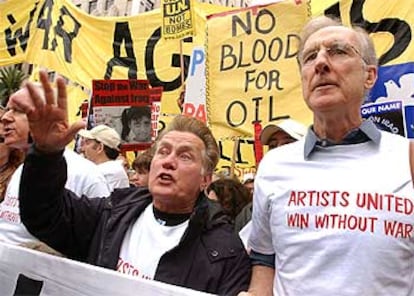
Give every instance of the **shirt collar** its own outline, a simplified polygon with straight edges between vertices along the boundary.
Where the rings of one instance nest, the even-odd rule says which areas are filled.
[[[348,133],[340,143],[334,143],[326,139],[319,139],[313,130],[313,125],[309,128],[305,139],[304,150],[304,155],[305,159],[308,159],[311,153],[312,153],[316,146],[324,147],[338,145],[345,145],[361,143],[371,141],[378,145],[381,139],[381,133],[372,121],[368,120],[364,120],[359,127],[352,130]]]

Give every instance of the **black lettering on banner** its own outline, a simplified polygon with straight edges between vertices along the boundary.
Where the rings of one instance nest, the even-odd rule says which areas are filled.
[[[160,119],[158,122],[158,134],[162,132],[165,128],[166,127],[166,123],[162,120]]]
[[[20,47],[25,53],[27,46],[27,42],[30,36],[30,26],[33,20],[34,14],[37,9],[37,6],[39,2],[35,2],[34,8],[30,11],[29,15],[29,19],[26,25],[24,33],[22,27],[16,29],[14,35],[11,27],[6,28],[4,32],[5,34],[5,40],[9,54],[12,56],[16,56],[16,51],[17,39],[20,43]],[[11,25],[15,24],[16,20],[12,14],[7,14],[7,18]]]
[[[223,152],[224,151],[223,146],[223,142],[222,140],[218,140],[218,143],[220,155],[220,159],[226,160],[229,161],[232,159],[230,157],[225,155]]]
[[[272,86],[279,91],[285,89],[281,86],[280,79],[280,72],[279,70],[261,71],[258,73],[256,73],[256,69],[252,69],[254,70],[249,70],[245,71],[245,85],[244,90],[246,93],[249,89],[249,85],[252,84],[258,90],[266,89],[267,90],[271,90]]]
[[[113,46],[113,52],[114,56],[107,62],[107,66],[106,71],[104,77],[106,79],[110,79],[112,75],[113,67],[118,66],[128,68],[128,79],[137,79],[137,65],[131,33],[128,22],[117,22],[115,25],[114,39]],[[121,46],[124,42],[125,50],[127,56],[121,58]]]
[[[371,33],[380,32],[388,32],[394,36],[394,43],[392,47],[379,58],[379,64],[382,65],[396,58],[402,54],[406,49],[409,45],[412,35],[410,25],[403,20],[395,18],[384,18],[378,22],[372,23],[364,19],[362,15],[363,4],[365,3],[365,0],[361,1],[353,1],[351,8],[350,15],[352,23],[360,23],[367,31]]]
[[[276,19],[272,12],[266,9],[261,9],[255,16],[255,30],[259,33],[263,34],[267,34],[271,32],[275,28],[276,24]],[[252,15],[251,11],[246,11],[246,20],[244,21],[237,15],[232,16],[232,37],[238,36],[237,25],[241,27],[242,31],[248,35],[252,34],[252,21],[251,19]]]
[[[13,296],[20,296],[29,295],[33,296],[40,295],[41,290],[43,286],[44,282],[32,279],[22,274],[19,274]]]
[[[254,105],[255,110],[254,111],[254,117],[251,123],[252,125],[256,122],[261,122],[260,115],[261,114],[260,109],[261,106],[267,106],[268,108],[267,112],[268,116],[267,122],[270,122],[287,117],[288,119],[288,115],[276,115],[274,104],[277,100],[271,95],[267,98],[261,97],[254,97],[250,99]],[[229,104],[226,110],[226,116],[227,124],[232,127],[238,127],[246,123],[247,115],[248,115],[248,111],[246,106],[241,99],[239,100],[235,99]],[[236,117],[240,120],[237,123],[232,115],[236,113]],[[264,105],[262,104],[265,98],[269,104]]]
[[[261,97],[255,97],[251,100],[254,102],[255,106],[255,117],[253,121],[252,122],[253,126],[255,122],[260,122],[259,118],[260,102],[263,98]]]
[[[296,42],[298,45],[300,41],[300,37],[296,34],[288,34],[287,37],[287,49],[285,54],[285,58],[291,58],[297,56],[298,52],[299,49],[295,46],[293,46],[290,44]],[[296,50],[293,52],[291,52],[290,49],[293,48]]]
[[[260,10],[256,17],[255,22],[255,27],[257,31],[258,32],[262,34],[268,34],[275,28],[276,24],[276,19],[274,15],[270,11],[266,9],[261,9],[263,10]],[[267,26],[265,24],[269,24],[267,28],[263,26]],[[263,21],[261,20],[264,19]]]
[[[254,142],[253,140],[243,139],[239,139],[239,141],[234,143],[238,145],[236,148],[236,156],[235,163],[240,164],[246,164],[249,162],[245,160],[243,160],[241,148],[241,144],[253,145],[254,147]],[[233,156],[228,156],[223,153],[223,141],[219,139],[218,143],[220,154],[220,159],[231,161],[232,157]],[[222,166],[222,168],[226,168],[226,166]]]
[[[170,81],[162,81],[157,75],[154,64],[155,60],[155,51],[157,43],[160,39],[161,33],[161,28],[157,28],[148,40],[145,49],[145,63],[147,78],[150,82],[150,85],[154,87],[162,86],[164,91],[172,91],[178,89],[181,85],[181,76],[179,73],[176,78]],[[173,53],[171,59],[171,66],[173,67],[180,68],[180,58],[179,54]],[[186,55],[183,55],[184,65],[184,80],[188,75],[188,67],[190,60],[190,56]],[[188,43],[192,43],[192,36],[187,38],[183,39],[183,42]],[[163,55],[167,54],[164,51],[162,54]]]
[[[54,27],[55,35],[54,39],[52,41],[52,45],[51,50],[55,50],[57,44],[56,35],[62,37],[63,41],[65,62],[72,63],[72,41],[78,34],[81,24],[76,20],[65,6],[60,8],[60,15],[56,26]],[[73,28],[74,28],[72,32],[68,32],[64,31],[65,19],[69,18],[73,23]]]
[[[226,115],[227,123],[232,127],[237,127],[242,125],[245,123],[247,116],[247,109],[245,104],[241,101],[237,100],[233,100],[229,105],[226,111]],[[237,123],[234,122],[232,118],[232,113],[235,107],[236,108],[237,108],[235,112],[239,117],[239,114],[242,114],[242,119]]]
[[[48,49],[49,39],[49,34],[52,23],[52,16],[53,0],[46,0],[41,8],[38,18],[37,24],[37,28],[42,29],[45,31],[44,36],[42,47],[42,49]],[[45,14],[47,18],[43,18]],[[46,14],[46,10],[47,10],[47,14]]]
[[[396,18],[384,18],[377,22],[372,23],[365,19],[362,12],[365,0],[353,0],[350,11],[350,19],[351,23],[358,24],[362,26],[368,33],[387,32],[393,35],[394,39],[394,44],[390,49],[379,57],[379,64],[383,65],[396,58],[402,54],[409,46],[412,36],[411,27],[406,21]],[[333,15],[339,18],[341,17],[339,7],[339,3],[337,3],[325,10],[325,15]]]

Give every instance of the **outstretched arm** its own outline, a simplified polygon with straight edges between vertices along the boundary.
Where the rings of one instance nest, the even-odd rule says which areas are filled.
[[[13,103],[21,109],[27,116],[32,137],[38,150],[47,153],[53,153],[64,149],[64,147],[72,141],[77,132],[85,126],[84,122],[80,121],[69,126],[67,114],[67,95],[65,82],[62,77],[58,77],[56,81],[57,87],[57,96],[55,99],[55,93],[45,71],[39,71],[40,79],[43,91],[30,82],[25,85],[30,95],[26,97],[21,96],[17,97],[12,97]]]
[[[58,90],[56,99],[55,92],[48,81],[46,72],[40,72],[42,88],[29,82],[26,86],[29,94],[25,96],[13,97],[13,103],[27,116],[31,133],[35,143],[29,150],[24,165],[20,182],[19,201],[20,213],[22,221],[30,232],[35,236],[68,257],[80,260],[86,260],[90,244],[103,204],[102,199],[90,200],[86,197],[79,198],[73,193],[64,189],[67,178],[67,168],[63,152],[66,145],[71,141],[78,130],[85,125],[81,122],[69,126],[67,118],[67,104],[66,87],[62,78],[58,78],[57,83]]]

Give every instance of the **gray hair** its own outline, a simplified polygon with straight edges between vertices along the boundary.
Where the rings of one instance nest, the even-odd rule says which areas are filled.
[[[210,129],[202,122],[192,117],[188,117],[183,115],[179,115],[174,118],[160,134],[157,139],[156,144],[168,133],[172,131],[187,132],[191,133],[195,135],[202,140],[205,146],[205,152],[203,156],[204,169],[207,174],[209,174],[213,172],[218,162],[219,156],[219,149],[216,141]]]
[[[299,51],[298,53],[299,65],[301,66],[300,60],[304,49],[304,45],[311,35],[323,28],[334,26],[345,27],[338,18],[324,16],[320,16],[310,20],[303,28],[300,37]],[[369,36],[367,32],[361,27],[356,25],[352,25],[352,29],[357,33],[358,42],[360,47],[361,53],[362,58],[367,65],[371,65],[378,66],[378,60],[376,54],[374,45],[372,40]]]

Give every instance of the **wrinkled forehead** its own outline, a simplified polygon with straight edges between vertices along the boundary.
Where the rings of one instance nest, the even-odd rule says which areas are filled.
[[[157,146],[163,145],[178,146],[176,147],[181,146],[196,147],[196,149],[205,148],[204,142],[196,135],[194,133],[182,131],[178,131],[172,130],[174,131],[168,131],[167,133],[163,134],[161,138],[160,137],[157,143]]]
[[[336,41],[347,42],[351,43],[353,46],[358,45],[357,40],[357,36],[356,32],[352,29],[347,27],[341,26],[330,26],[328,27],[322,28],[310,35],[306,41],[303,48],[305,49],[314,47],[318,45]]]
[[[14,97],[18,98],[19,97],[28,97],[29,95],[29,93],[27,89],[25,88],[21,88],[15,92],[10,96],[11,98]],[[13,100],[9,100],[7,106],[8,107],[13,107],[14,105],[14,104]]]

